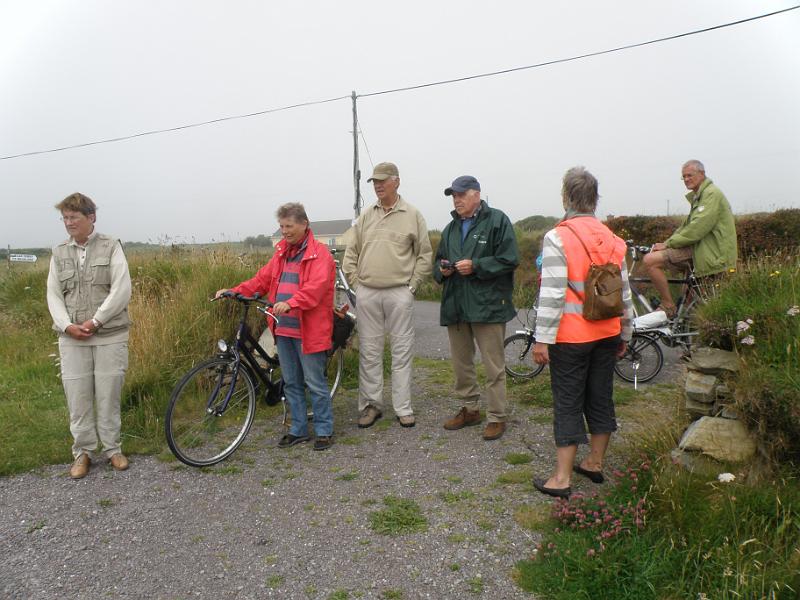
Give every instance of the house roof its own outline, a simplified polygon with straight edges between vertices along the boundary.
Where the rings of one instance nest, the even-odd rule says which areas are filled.
[[[314,235],[318,237],[324,235],[340,235],[346,232],[351,227],[352,223],[352,219],[341,219],[337,220],[312,222],[309,223]],[[272,237],[282,237],[280,229],[277,229],[272,235]]]

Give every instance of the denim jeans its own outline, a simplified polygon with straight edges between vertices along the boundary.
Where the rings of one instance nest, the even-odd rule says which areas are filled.
[[[308,423],[305,393],[305,387],[308,386],[314,417],[314,431],[317,437],[333,435],[333,412],[325,370],[328,355],[325,351],[309,354],[303,354],[300,339],[282,336],[277,336],[277,346],[282,375],[284,382],[284,393],[290,408],[291,418],[290,434],[296,436],[308,436]]]

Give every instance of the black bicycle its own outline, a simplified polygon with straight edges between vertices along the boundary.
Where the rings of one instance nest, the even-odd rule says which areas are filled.
[[[188,465],[198,467],[213,465],[230,456],[243,442],[253,423],[258,395],[262,395],[268,405],[275,405],[283,400],[283,385],[277,357],[270,356],[251,334],[247,321],[248,312],[252,304],[269,317],[278,320],[267,310],[273,305],[260,299],[258,295],[252,297],[226,292],[220,297],[238,301],[241,306],[239,323],[233,344],[219,339],[217,355],[197,365],[184,375],[173,390],[166,413],[165,424],[166,438],[171,451],[179,460]]]

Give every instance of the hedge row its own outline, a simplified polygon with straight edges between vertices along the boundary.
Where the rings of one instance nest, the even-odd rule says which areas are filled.
[[[736,221],[740,258],[758,255],[772,255],[785,252],[797,248],[800,241],[800,209],[782,209],[771,213],[755,213],[736,217]],[[666,240],[681,223],[684,217],[650,216],[637,215],[628,217],[613,217],[606,222],[609,227],[623,239],[631,239],[640,244],[649,244]]]

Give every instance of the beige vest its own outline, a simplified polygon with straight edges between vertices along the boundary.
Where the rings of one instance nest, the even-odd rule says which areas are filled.
[[[110,263],[116,240],[106,235],[98,234],[87,243],[84,267],[80,268],[78,249],[67,241],[54,248],[53,255],[58,278],[70,318],[73,323],[80,324],[93,317],[111,291],[111,272]],[[95,335],[100,336],[118,332],[129,327],[130,323],[127,308],[107,321]]]

